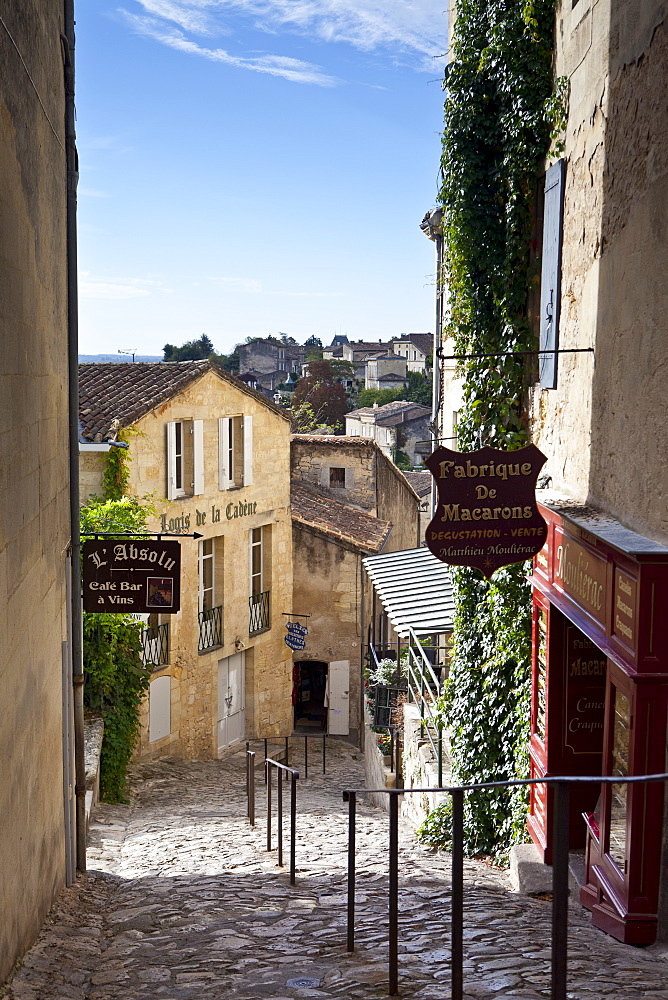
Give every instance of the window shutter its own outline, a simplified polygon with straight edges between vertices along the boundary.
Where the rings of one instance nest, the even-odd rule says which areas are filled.
[[[539,350],[555,352],[559,347],[560,278],[563,219],[563,200],[565,169],[565,162],[563,158],[549,168],[546,174],[545,185],[544,216],[542,258]],[[557,388],[557,379],[558,355],[554,353],[539,355],[539,385],[544,388]]]
[[[204,493],[204,466],[203,443],[203,420],[193,420],[193,495],[200,495]]]
[[[252,485],[253,481],[253,417],[247,414],[243,419],[244,464],[243,469],[243,485],[246,486]]]
[[[230,488],[230,481],[229,476],[227,443],[229,438],[229,430],[230,418],[219,418],[218,422],[219,436],[219,490],[226,490]]]
[[[175,480],[176,472],[176,422],[167,422],[167,499],[172,500],[176,498],[176,484]]]

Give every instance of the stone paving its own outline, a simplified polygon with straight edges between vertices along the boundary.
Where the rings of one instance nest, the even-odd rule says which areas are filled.
[[[88,873],[60,895],[37,941],[12,979],[0,992],[6,1000],[295,1000],[310,997],[381,998],[387,995],[387,814],[358,801],[357,950],[352,956],[345,952],[347,810],[339,790],[363,785],[363,762],[356,749],[344,743],[332,743],[326,777],[318,772],[318,760],[311,755],[309,779],[298,782],[297,885],[290,887],[287,873],[265,849],[265,798],[261,770],[257,772],[257,827],[251,830],[245,817],[244,755],[239,753],[221,761],[189,762],[170,759],[135,766],[131,805],[99,807],[91,830]],[[512,894],[504,874],[478,863],[466,862],[465,995],[470,1000],[513,997],[535,1000],[549,996],[549,902]],[[414,845],[409,828],[402,827],[400,877],[400,996],[426,1000],[449,998],[449,858]],[[668,964],[660,952],[623,946],[591,927],[587,913],[577,904],[571,905],[569,998],[668,998]]]

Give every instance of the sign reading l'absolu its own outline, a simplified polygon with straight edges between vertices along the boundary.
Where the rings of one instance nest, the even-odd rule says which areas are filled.
[[[547,525],[538,510],[535,497],[536,480],[546,458],[533,444],[521,449],[509,452],[487,446],[474,452],[462,453],[439,447],[425,462],[435,479],[438,492],[437,511],[427,529],[425,541],[431,553],[447,564],[478,568],[488,580],[497,568],[530,559],[543,547],[547,536]]]
[[[179,541],[125,540],[85,541],[83,548],[83,607],[86,612],[158,613],[171,614],[180,610],[180,545]]]

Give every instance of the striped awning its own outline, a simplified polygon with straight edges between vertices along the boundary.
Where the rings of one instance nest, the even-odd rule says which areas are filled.
[[[451,579],[448,566],[439,560],[427,548],[417,548],[367,557],[363,561],[366,571],[396,633],[404,639],[411,627],[417,635],[435,634],[451,632],[453,627],[454,607]]]

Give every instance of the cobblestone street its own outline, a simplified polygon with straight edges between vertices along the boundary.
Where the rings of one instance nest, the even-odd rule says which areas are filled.
[[[339,790],[363,784],[363,760],[354,747],[331,743],[325,777],[316,754],[310,760],[309,778],[298,782],[297,885],[289,886],[287,869],[276,868],[276,853],[265,853],[265,802],[261,768],[257,768],[257,827],[251,830],[245,817],[244,754],[240,753],[221,761],[193,762],[166,760],[134,767],[131,805],[98,807],[90,833],[89,872],[61,894],[40,935],[12,982],[0,991],[5,1000],[292,1000],[308,997],[380,998],[387,996],[387,814],[358,802],[357,952],[350,956],[345,952],[347,811]],[[549,902],[512,894],[504,875],[481,864],[466,863],[465,992],[469,998],[549,996]],[[400,885],[400,995],[433,1000],[449,997],[449,859],[413,845],[409,829],[402,827]],[[668,998],[668,963],[659,954],[621,945],[591,927],[587,913],[574,904],[570,929],[570,997]],[[300,748],[295,749],[293,765],[302,765]],[[316,980],[311,987],[290,981]]]

